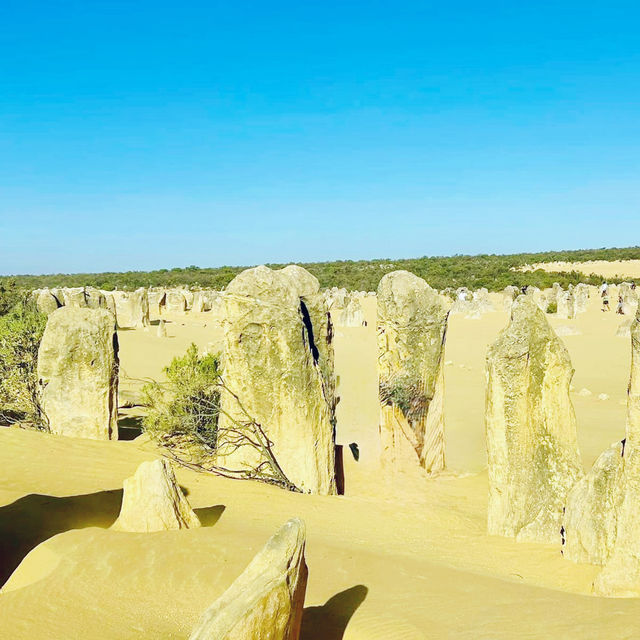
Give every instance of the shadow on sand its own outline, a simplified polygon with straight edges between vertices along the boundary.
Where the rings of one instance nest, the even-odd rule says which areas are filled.
[[[37,494],[29,494],[8,505],[0,507],[0,586],[4,585],[7,580],[28,553],[38,545],[51,537],[69,530],[91,527],[107,528],[114,524],[120,512],[123,493],[121,489],[82,495],[59,497]],[[225,509],[224,504],[195,509],[203,527],[213,526],[220,518]]]
[[[8,505],[0,507],[0,585],[4,584],[11,574],[27,554],[40,543],[58,534],[69,530],[90,527],[98,527],[107,528],[115,522],[119,514],[123,491],[120,489],[75,496],[59,497],[37,494],[29,494]]]
[[[217,523],[225,509],[225,505],[216,505],[214,506],[194,509],[194,511],[198,517],[203,527],[211,527]]]
[[[369,589],[362,585],[357,585],[335,595],[322,606],[308,607],[304,609],[302,621],[300,640],[342,640],[344,633],[351,618],[366,597]]]

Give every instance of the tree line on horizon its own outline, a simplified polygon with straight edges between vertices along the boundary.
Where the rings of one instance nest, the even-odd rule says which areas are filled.
[[[640,246],[625,248],[609,248],[500,255],[495,254],[461,255],[404,259],[387,259],[298,263],[318,278],[323,288],[343,287],[349,290],[375,291],[381,278],[388,272],[403,269],[422,277],[433,287],[439,289],[465,287],[472,289],[485,287],[491,291],[499,291],[510,285],[521,287],[529,285],[547,289],[556,281],[564,287],[581,282],[596,284],[602,283],[602,276],[577,272],[518,271],[522,266],[543,262],[584,262],[594,260],[619,260],[640,259]],[[232,267],[202,268],[192,265],[187,267],[146,271],[4,276],[18,287],[25,289],[91,286],[105,290],[130,290],[142,287],[169,287],[180,286],[222,289],[239,273],[248,267]],[[281,268],[285,264],[267,264],[273,268]]]

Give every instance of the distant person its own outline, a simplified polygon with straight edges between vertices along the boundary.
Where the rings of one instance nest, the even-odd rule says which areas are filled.
[[[600,289],[601,297],[605,298],[603,297],[608,294],[608,283],[604,282],[601,286]]]
[[[607,313],[610,309],[609,304],[609,298],[608,293],[609,292],[605,291],[602,294],[602,311]]]
[[[528,287],[526,284],[525,286],[521,287],[521,293],[526,295]]]
[[[635,291],[636,287],[636,284],[634,280],[631,284],[631,290]]]
[[[618,302],[616,312],[617,314],[624,315],[624,303],[622,295],[618,295]]]

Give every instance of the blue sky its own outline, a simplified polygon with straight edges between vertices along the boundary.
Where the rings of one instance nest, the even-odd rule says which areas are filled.
[[[636,245],[640,243],[640,7],[637,2],[299,2],[94,2],[37,2],[4,0],[0,28],[0,273],[43,273],[392,257]]]

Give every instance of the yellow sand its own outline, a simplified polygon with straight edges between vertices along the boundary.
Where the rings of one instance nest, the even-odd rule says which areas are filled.
[[[446,415],[448,472],[432,480],[413,473],[389,479],[378,468],[375,309],[369,305],[368,327],[336,330],[336,361],[340,392],[338,442],[344,446],[346,496],[333,497],[301,496],[258,484],[235,481],[178,470],[178,477],[205,526],[196,530],[140,534],[110,531],[107,527],[117,518],[122,484],[140,462],[158,455],[156,447],[142,437],[131,442],[90,442],[14,429],[0,429],[0,528],[2,579],[22,561],[0,595],[0,639],[185,638],[203,610],[230,584],[278,526],[291,516],[303,517],[308,529],[307,558],[310,571],[302,640],[450,638],[630,638],[640,636],[640,600],[606,600],[589,595],[597,568],[564,561],[557,547],[517,543],[485,534],[487,482],[483,427],[485,350],[508,319],[502,309],[476,320],[452,315],[446,349]],[[582,334],[564,338],[576,369],[574,389],[589,388],[590,397],[573,396],[579,423],[579,438],[585,465],[624,433],[624,401],[629,369],[629,339],[614,336],[621,317],[602,313],[595,298],[588,312],[574,321],[551,319],[552,325],[574,325]],[[120,332],[122,371],[134,378],[159,376],[161,367],[193,340],[202,348],[220,343],[220,331],[207,314],[172,316],[167,338],[157,338],[155,329]],[[122,388],[133,398],[140,383],[125,377]],[[361,461],[355,462],[347,445],[357,442]]]
[[[589,275],[594,274],[603,276],[605,278],[640,278],[640,260],[623,260],[611,261],[595,260],[597,261],[577,262],[565,262],[559,261],[555,262],[539,263],[528,265],[521,270],[526,271],[538,269],[553,272],[568,272],[575,271]]]

